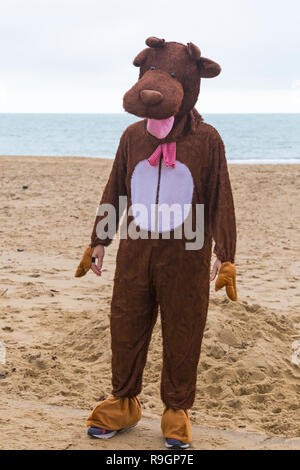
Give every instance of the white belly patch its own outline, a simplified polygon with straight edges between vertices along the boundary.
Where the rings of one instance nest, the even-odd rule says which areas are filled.
[[[132,212],[135,222],[142,230],[163,232],[172,230],[181,225],[188,216],[191,208],[194,186],[193,178],[190,171],[186,165],[176,160],[175,168],[167,167],[162,161],[161,166],[151,166],[147,160],[143,160],[136,165],[132,174],[131,181]]]

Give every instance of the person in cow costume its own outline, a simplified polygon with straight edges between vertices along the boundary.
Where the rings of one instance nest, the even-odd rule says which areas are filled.
[[[188,448],[192,438],[188,411],[194,403],[200,349],[206,321],[209,297],[209,282],[218,275],[215,286],[217,290],[225,286],[228,297],[237,301],[235,265],[236,231],[234,207],[223,142],[217,130],[205,123],[194,107],[198,97],[201,78],[216,77],[222,71],[218,64],[202,56],[198,47],[192,43],[185,45],[152,37],[146,40],[147,48],[138,54],[133,63],[140,68],[139,80],[124,96],[123,106],[126,111],[143,119],[129,126],[122,135],[109,179],[103,193],[99,208],[110,203],[116,210],[117,222],[114,227],[117,231],[120,211],[120,196],[127,196],[127,223],[135,225],[141,236],[121,238],[117,256],[110,317],[112,358],[112,396],[98,404],[87,419],[88,433],[96,438],[109,438],[121,431],[136,425],[141,418],[141,406],[137,397],[141,391],[143,373],[152,332],[160,308],[163,343],[163,360],[161,380],[161,398],[164,405],[161,426],[167,448]],[[106,212],[96,216],[91,239],[75,275],[82,276],[91,268],[96,275],[101,275],[104,249],[112,240],[114,233],[107,233]],[[189,214],[173,217],[168,226],[161,218],[154,220],[129,208],[140,204],[145,206],[166,204],[190,207]],[[180,239],[175,234],[189,216],[195,229],[197,204],[204,206],[203,242],[200,248],[187,247],[187,239],[184,234]],[[214,251],[216,257],[211,276],[212,238],[215,242]],[[170,237],[163,236],[168,228]]]

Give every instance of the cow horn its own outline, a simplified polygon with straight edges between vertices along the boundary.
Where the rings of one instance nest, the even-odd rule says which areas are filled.
[[[194,60],[198,61],[199,60],[201,56],[201,52],[198,46],[197,46],[191,42],[187,44],[187,48],[189,56]]]

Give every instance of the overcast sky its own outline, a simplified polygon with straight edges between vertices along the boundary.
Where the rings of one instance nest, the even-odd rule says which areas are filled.
[[[199,46],[203,55],[219,62],[222,67],[222,74],[214,79],[202,80],[201,93],[197,106],[201,113],[216,112],[300,112],[300,37],[299,33],[300,15],[300,0],[295,0],[130,0],[0,0],[0,112],[122,112],[122,95],[137,79],[139,70],[131,64],[135,56],[145,45],[144,40],[150,35],[184,43],[193,42]]]

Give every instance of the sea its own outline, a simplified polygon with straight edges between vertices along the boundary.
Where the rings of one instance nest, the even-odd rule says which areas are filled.
[[[72,156],[106,158],[114,158],[120,137],[126,127],[139,119],[123,112],[122,114],[0,114],[0,155],[27,156]],[[219,131],[225,144],[227,160],[231,163],[254,164],[300,163],[300,114],[203,114],[204,121],[212,125]]]

